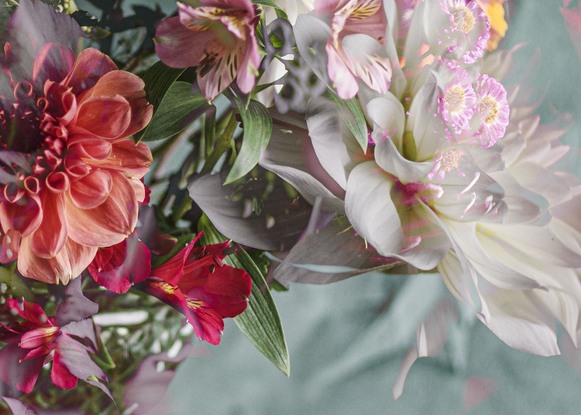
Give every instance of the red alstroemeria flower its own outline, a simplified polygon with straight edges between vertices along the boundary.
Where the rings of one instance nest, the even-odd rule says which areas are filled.
[[[179,16],[166,19],[157,28],[155,41],[156,53],[165,64],[175,68],[196,67],[198,84],[206,98],[213,99],[229,86],[235,78],[238,86],[242,92],[249,93],[254,86],[260,60],[255,32],[258,17],[255,9],[250,0],[200,0],[201,7],[195,7],[178,2]]]
[[[14,42],[5,44],[4,78],[0,78],[0,91],[10,90],[11,94],[0,94],[0,224],[2,248],[0,258],[4,262],[18,258],[18,269],[24,276],[50,283],[66,283],[80,274],[91,262],[98,248],[118,244],[133,232],[137,222],[139,203],[145,196],[144,184],[139,180],[145,175],[152,160],[151,152],[144,143],[136,144],[127,138],[145,127],[152,115],[152,107],[146,100],[143,81],[135,75],[118,69],[111,59],[95,49],[86,49],[77,56],[68,45],[46,40],[60,36],[42,33],[40,37],[30,39],[37,50],[31,67],[23,67],[24,59],[19,58],[26,45],[22,45],[26,26],[44,18],[47,22],[65,21],[69,26],[78,28],[70,17],[60,15],[47,5],[23,0],[11,20],[7,39],[15,38]],[[39,25],[43,30],[52,24]]]
[[[234,317],[244,311],[247,306],[247,300],[251,290],[251,278],[244,270],[235,268],[222,264],[225,249],[229,246],[229,242],[198,247],[194,247],[195,242],[200,238],[198,237],[166,263],[152,270],[151,276],[139,288],[165,302],[184,314],[192,326],[197,337],[214,345],[219,344],[221,335],[224,327],[223,318]]]
[[[87,354],[88,348],[81,343],[73,339],[70,334],[83,337],[92,326],[92,320],[88,319],[67,324],[62,327],[57,326],[55,318],[48,317],[40,306],[34,303],[12,299],[8,299],[5,306],[7,312],[20,318],[21,322],[8,325],[0,322],[0,341],[8,343],[0,349],[0,379],[7,384],[15,386],[25,393],[31,392],[35,385],[43,366],[52,361],[52,366],[50,376],[53,383],[60,388],[71,389],[77,385],[78,377],[71,373],[65,362],[67,358],[66,353],[70,354],[74,350],[80,350],[79,356],[87,358],[90,365],[94,365]]]

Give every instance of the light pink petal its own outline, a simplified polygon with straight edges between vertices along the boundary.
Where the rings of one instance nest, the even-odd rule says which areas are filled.
[[[132,184],[120,173],[111,170],[112,186],[106,200],[97,207],[92,209],[82,209],[76,206],[71,199],[67,200],[65,207],[66,216],[69,227],[69,237],[78,243],[88,246],[99,247],[112,246],[124,240],[135,228],[137,222],[138,210],[139,205]]]
[[[44,258],[54,257],[63,247],[66,241],[67,235],[67,225],[64,213],[64,199],[62,194],[56,194],[47,190],[42,198],[43,218],[42,222],[36,231],[29,236],[31,249],[35,255]]]
[[[112,186],[112,179],[110,174],[104,170],[96,170],[86,176],[74,182],[70,189],[69,195],[76,206],[82,209],[91,209],[96,207],[103,203],[108,196]]]
[[[245,52],[237,74],[237,84],[241,91],[245,93],[250,93],[256,82],[256,77],[261,60],[259,55],[257,41],[252,30],[250,33],[249,39],[246,40],[247,44]]]
[[[198,66],[197,71],[197,81],[200,88],[205,97],[210,100],[214,98],[227,88],[232,82],[237,74],[242,50],[238,49],[217,52],[217,56],[210,66]]]
[[[180,21],[180,17],[171,17],[162,21],[157,28],[155,40],[155,50],[161,61],[170,67],[179,68],[193,67],[199,64],[206,45],[212,38],[212,34],[208,32],[196,32],[185,27]]]
[[[343,99],[349,99],[354,97],[359,88],[356,78],[349,66],[344,56],[341,56],[339,51],[329,42],[327,45],[326,49],[328,57],[327,69],[330,80],[332,81],[337,91],[338,96]]]

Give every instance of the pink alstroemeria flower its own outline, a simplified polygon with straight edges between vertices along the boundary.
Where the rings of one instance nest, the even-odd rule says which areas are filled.
[[[179,16],[166,19],[157,28],[155,41],[157,54],[164,63],[174,68],[196,67],[198,85],[207,99],[213,99],[231,84],[235,78],[238,86],[242,92],[249,93],[254,86],[260,60],[255,32],[258,16],[255,8],[249,0],[200,0],[200,8],[178,2]]]
[[[146,100],[143,81],[133,74],[119,70],[111,59],[95,49],[86,49],[77,56],[68,44],[45,41],[61,35],[45,34],[43,39],[32,39],[38,48],[29,67],[22,67],[29,50],[23,49],[22,22],[33,23],[44,18],[48,21],[62,21],[81,32],[69,16],[60,15],[44,4],[24,1],[12,17],[3,67],[8,76],[0,79],[2,90],[12,91],[0,97],[0,199],[1,261],[7,262],[18,258],[18,269],[24,276],[49,283],[66,283],[80,274],[92,260],[98,247],[110,246],[123,241],[136,227],[139,203],[145,198],[144,186],[141,180],[153,158],[146,144],[136,144],[127,138],[145,127],[152,115],[152,107]]]
[[[321,26],[320,34],[326,34],[330,30],[326,40],[325,50],[328,56],[327,71],[329,78],[333,82],[339,96],[344,99],[351,99],[359,89],[358,80],[362,81],[371,89],[380,93],[386,93],[390,86],[392,70],[390,61],[383,46],[383,41],[386,33],[387,21],[382,0],[316,0],[314,15],[328,23],[329,28]],[[313,16],[300,16],[295,31],[300,50],[305,48],[301,45],[305,36],[301,32],[311,31],[314,35],[314,28],[321,25]]]
[[[137,287],[165,302],[184,314],[192,326],[197,337],[214,345],[219,344],[221,335],[224,327],[223,318],[234,317],[243,312],[246,308],[251,289],[251,278],[244,270],[221,264],[230,242],[199,247],[194,247],[195,242],[199,239],[200,235],[166,263],[152,270],[151,277]]]

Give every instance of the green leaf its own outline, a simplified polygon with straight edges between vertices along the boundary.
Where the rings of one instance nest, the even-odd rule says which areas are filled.
[[[145,141],[163,140],[172,136],[180,132],[184,129],[200,115],[201,111],[209,105],[208,101],[201,95],[192,93],[192,85],[186,82],[176,81],[169,88],[156,110],[150,123],[143,133],[138,139]]]
[[[234,319],[236,323],[242,332],[258,350],[286,375],[290,375],[290,361],[287,346],[279,316],[263,275],[259,268],[245,250],[237,245],[237,253],[225,258],[224,262],[228,265],[246,270],[252,278],[252,290],[246,311]],[[204,233],[202,239],[203,243],[218,243],[228,240],[216,230],[208,218],[204,214],[199,221],[199,227]]]
[[[235,102],[240,112],[243,126],[243,137],[242,146],[234,164],[224,184],[228,184],[242,177],[255,167],[258,163],[261,153],[267,146],[272,133],[272,120],[265,106],[254,100],[250,100],[246,108],[244,104],[239,98],[235,98]]]
[[[343,117],[343,118],[349,129],[365,153],[367,151],[368,141],[368,130],[365,116],[357,100],[355,99],[343,100],[333,93],[329,91],[327,95],[330,98],[338,105]]]
[[[277,17],[287,19],[288,21],[288,17],[285,11],[278,5],[276,3],[274,0],[253,0],[252,2],[255,4],[274,8],[276,13]]]

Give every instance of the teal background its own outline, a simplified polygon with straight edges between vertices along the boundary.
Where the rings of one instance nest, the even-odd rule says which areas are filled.
[[[415,344],[415,329],[439,300],[449,296],[437,276],[397,277],[373,274],[326,286],[293,285],[288,293],[273,293],[285,330],[291,357],[292,373],[288,379],[256,351],[231,321],[227,322],[222,344],[217,348],[196,342],[198,357],[188,359],[179,368],[165,401],[152,413],[228,415],[425,414],[581,414],[581,377],[573,364],[562,357],[542,358],[510,349],[478,322],[461,313],[461,324],[451,329],[450,340],[438,357],[418,360],[410,371],[402,398],[394,401],[391,391],[402,362],[409,349]],[[563,140],[578,148],[581,132],[581,125],[577,114],[581,114],[581,63],[572,46],[559,11],[561,0],[522,0],[514,2],[508,36],[503,45],[509,47],[525,41],[529,44],[523,57],[529,59],[538,47],[541,53],[534,85],[547,94],[542,109],[543,121],[555,119],[555,111],[573,115],[573,126]],[[472,407],[467,407],[464,400],[468,379],[480,378],[492,394]],[[563,165],[581,174],[577,148]],[[160,2],[165,10],[171,10],[175,2],[166,0]],[[78,0],[79,6],[90,10],[84,0]],[[581,358],[574,353],[569,360]],[[126,5],[139,2],[125,1]]]

